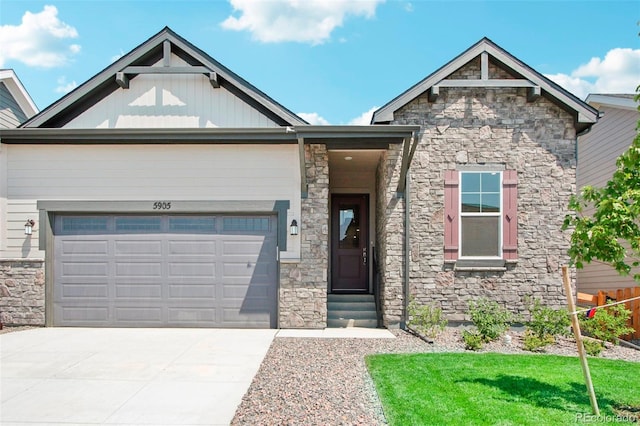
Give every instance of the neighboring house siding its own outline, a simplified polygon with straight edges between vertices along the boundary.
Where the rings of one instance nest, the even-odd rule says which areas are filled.
[[[604,187],[616,169],[616,159],[629,148],[636,134],[636,128],[640,114],[636,111],[606,106],[602,106],[598,109],[605,114],[588,134],[579,137],[578,154],[577,185],[579,190],[588,185],[599,187]],[[637,285],[630,276],[620,276],[610,265],[601,263],[596,260],[588,264],[577,272],[578,287],[580,291],[594,294],[600,290],[624,288]],[[587,215],[593,210],[586,210]]]
[[[291,145],[115,145],[2,145],[7,152],[7,242],[1,254],[1,258],[42,258],[45,254],[38,250],[38,233],[41,227],[37,223],[32,238],[26,239],[24,233],[24,223],[27,218],[38,220],[37,200],[150,200],[158,201],[203,200],[290,200],[289,220],[300,217],[300,185],[291,176],[298,176],[297,146]],[[294,251],[282,253],[284,257],[300,258],[293,241],[288,247]]]
[[[276,123],[223,87],[214,89],[210,83],[208,78],[201,74],[141,74],[132,79],[128,89],[120,88],[98,103],[65,125],[64,128],[206,128],[219,127],[223,128],[254,127],[277,127]],[[178,65],[186,65],[173,54],[173,61]]]
[[[28,118],[18,104],[4,83],[0,83],[0,128],[16,128]]]
[[[432,104],[425,93],[396,112],[393,124],[421,124],[423,132],[411,169],[411,204],[410,294],[423,303],[435,303],[442,307],[450,320],[468,320],[468,303],[483,296],[495,300],[516,312],[526,311],[526,297],[531,296],[542,299],[550,306],[560,307],[567,301],[562,291],[561,265],[568,263],[567,251],[569,234],[560,231],[569,200],[575,189],[575,133],[572,116],[543,97],[528,103],[526,89],[441,88],[439,98]],[[506,271],[490,270],[458,271],[444,263],[444,211],[445,171],[472,164],[494,164],[517,172],[518,192],[517,207],[518,215],[517,264],[506,264]],[[381,225],[387,235],[383,250],[387,254],[382,267],[386,303],[400,306],[402,290],[403,252],[401,226],[403,219],[404,202],[400,199],[395,203],[382,203],[389,210],[386,224]],[[400,147],[392,147],[382,170],[386,176],[395,176],[389,171],[399,167]],[[472,63],[451,77],[479,76],[478,63]],[[387,196],[390,201],[397,183],[386,177]]]

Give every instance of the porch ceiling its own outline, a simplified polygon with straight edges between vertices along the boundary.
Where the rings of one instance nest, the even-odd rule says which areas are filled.
[[[381,155],[385,151],[378,149],[376,150],[329,150],[329,168],[331,173],[340,173],[370,170],[375,170]],[[349,160],[346,158],[352,158]]]

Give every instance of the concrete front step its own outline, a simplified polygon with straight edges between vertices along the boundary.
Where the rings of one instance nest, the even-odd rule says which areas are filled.
[[[330,310],[345,311],[343,310],[364,311],[371,311],[376,312],[376,307],[375,302],[356,302],[358,303],[350,302],[334,302],[328,301],[328,309]]]
[[[377,316],[375,308],[372,310],[336,310],[328,309],[328,319],[377,319]]]
[[[365,328],[377,328],[378,324],[377,320],[365,319],[328,319],[327,327],[332,328],[360,327]]]
[[[329,294],[327,303],[328,317],[327,326],[339,328],[344,327],[357,327],[376,328],[378,324],[375,300],[373,295],[367,294]]]
[[[327,298],[328,302],[375,302],[374,296],[370,294],[328,294]]]

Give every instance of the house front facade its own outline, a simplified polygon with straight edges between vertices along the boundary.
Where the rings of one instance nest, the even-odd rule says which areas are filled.
[[[1,227],[0,264],[0,320],[5,324],[30,324],[54,326],[318,328],[355,325],[398,327],[405,323],[408,299],[440,305],[450,320],[465,320],[468,302],[484,295],[516,310],[523,310],[525,296],[541,297],[552,306],[562,304],[560,266],[567,261],[568,236],[560,231],[569,196],[575,191],[576,136],[596,122],[597,111],[554,84],[485,38],[377,111],[370,126],[311,126],[167,27],[17,129],[0,131],[1,193],[6,215]],[[372,309],[373,319],[362,314]]]

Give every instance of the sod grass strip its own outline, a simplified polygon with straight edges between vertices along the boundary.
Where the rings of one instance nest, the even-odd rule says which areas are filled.
[[[580,424],[608,420],[621,424],[637,421],[640,416],[640,363],[590,358],[589,363],[593,382],[601,413],[600,419],[591,418],[591,407],[578,358],[547,355],[510,355],[490,353],[428,353],[424,354],[371,355],[366,358],[366,364],[375,384],[387,419],[390,425],[535,425]]]

